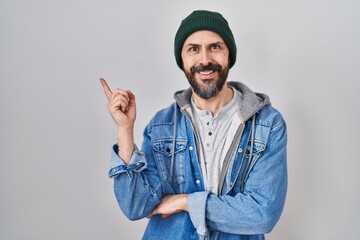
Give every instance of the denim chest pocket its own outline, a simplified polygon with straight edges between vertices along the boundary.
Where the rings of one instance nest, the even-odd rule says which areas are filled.
[[[260,140],[254,140],[252,152],[252,161],[255,161],[261,154],[265,149],[266,147],[266,143]],[[248,146],[245,152],[245,158],[249,158],[251,149],[251,143],[249,140]]]
[[[175,139],[175,148],[173,148],[173,139],[159,139],[154,141],[153,142],[153,147],[155,159],[157,164],[160,176],[162,180],[166,182],[170,182],[179,184],[185,182],[185,151],[187,143],[187,139]],[[172,158],[173,160],[173,169],[171,169],[172,165],[171,166]],[[170,178],[172,174],[172,179]],[[173,158],[174,154],[174,160]]]
[[[252,160],[251,158],[252,163],[255,163],[262,153],[266,148],[268,139],[270,134],[270,127],[267,125],[259,123],[258,122],[255,126],[255,133],[253,145],[253,149],[251,150],[251,140],[249,139],[245,153],[245,157],[249,159],[250,151],[253,151],[252,152]]]
[[[246,166],[248,163],[250,157],[251,141],[249,140],[243,156],[243,163],[242,161],[243,167],[243,171],[241,171],[241,177],[239,177],[236,181],[234,191],[235,189],[235,193],[237,193],[241,191],[243,180],[245,183],[247,179],[252,168],[258,160],[264,151],[266,147],[266,143],[262,141],[258,140],[255,139],[253,145],[252,152],[251,161],[249,166]]]

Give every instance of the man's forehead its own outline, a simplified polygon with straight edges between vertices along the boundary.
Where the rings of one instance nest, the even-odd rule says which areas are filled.
[[[192,44],[209,43],[213,43],[217,42],[224,43],[224,41],[221,36],[217,33],[212,31],[206,30],[199,30],[189,35],[186,39],[184,43],[184,45]]]

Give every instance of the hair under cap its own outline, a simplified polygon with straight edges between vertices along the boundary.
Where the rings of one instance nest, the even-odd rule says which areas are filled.
[[[175,36],[174,47],[174,52],[177,64],[182,71],[183,69],[181,54],[182,49],[184,43],[188,36],[197,31],[202,30],[207,30],[215,32],[221,36],[227,46],[229,50],[229,55],[230,59],[229,68],[233,66],[236,60],[236,54],[237,50],[234,38],[231,30],[226,19],[219,13],[203,10],[197,10],[193,12],[182,21],[178,30]]]

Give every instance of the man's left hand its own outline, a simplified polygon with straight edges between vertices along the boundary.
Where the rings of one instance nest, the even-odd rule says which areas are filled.
[[[188,211],[187,206],[187,194],[177,194],[175,195],[170,195],[163,197],[160,203],[155,208],[147,217],[147,218],[151,218],[152,216],[157,214],[161,214],[164,218],[176,213],[183,211]]]

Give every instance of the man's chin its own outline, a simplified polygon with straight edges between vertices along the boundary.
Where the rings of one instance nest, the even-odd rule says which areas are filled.
[[[215,86],[218,80],[218,78],[209,78],[199,77],[195,77],[196,82],[201,85],[206,86]]]
[[[203,79],[199,81],[203,84],[203,85],[208,87],[211,86],[215,85],[215,83],[214,79]]]

